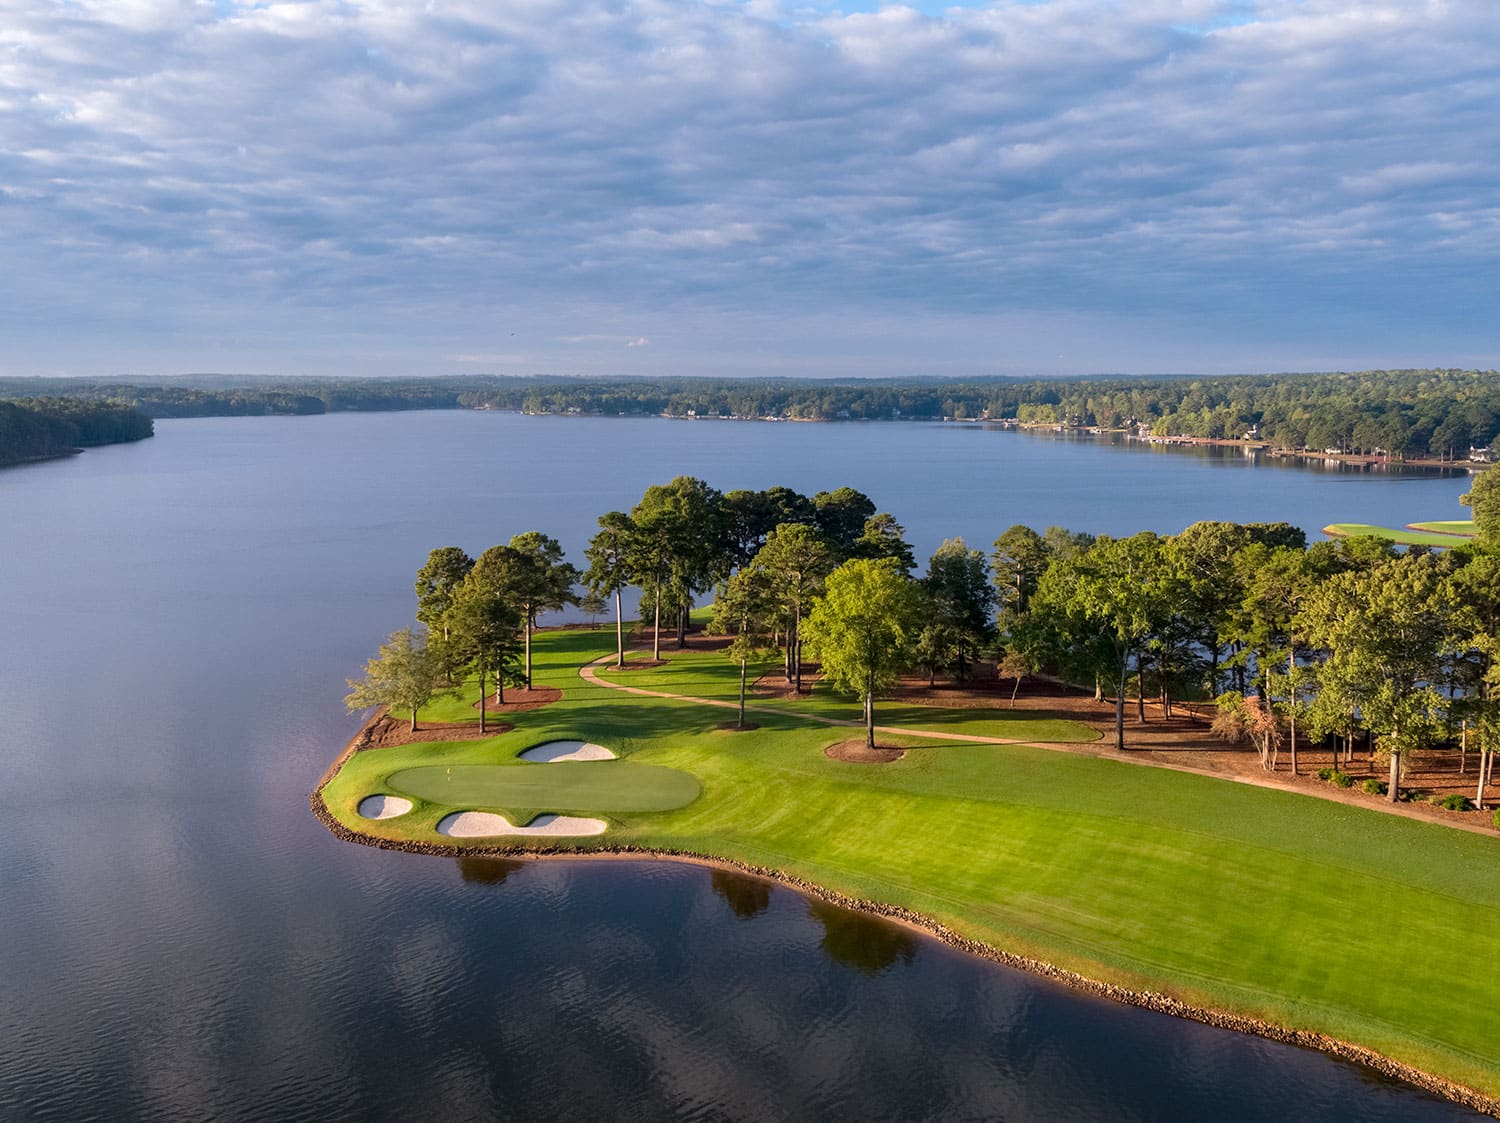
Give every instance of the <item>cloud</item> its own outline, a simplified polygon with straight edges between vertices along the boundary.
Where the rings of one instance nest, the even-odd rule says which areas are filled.
[[[1147,321],[1206,365],[1234,368],[1242,342],[1259,354],[1298,338],[1337,356],[1339,338],[1379,339],[1393,356],[1441,338],[1470,349],[1493,348],[1492,311],[1473,292],[1494,289],[1500,255],[1498,30],[1487,0],[1419,4],[1356,0],[999,2],[929,15],[903,6],[842,13],[818,6],[643,0],[625,7],[589,0],[215,3],[132,0],[51,6],[0,0],[9,45],[0,55],[0,300],[40,329],[9,339],[9,364],[88,363],[88,351],[162,361],[252,319],[276,342],[255,354],[363,366],[365,357],[468,354],[460,340],[523,317],[563,339],[654,316],[692,316],[712,336],[742,337],[751,317],[781,319],[777,361],[809,369],[894,315],[948,324],[1068,318],[1092,333],[1091,362],[1116,370],[1151,361],[1117,324]],[[1020,327],[1009,356],[1044,353],[1052,342]]]
[[[637,337],[627,341],[625,345],[630,348],[644,347],[650,345],[650,340],[646,337]]]

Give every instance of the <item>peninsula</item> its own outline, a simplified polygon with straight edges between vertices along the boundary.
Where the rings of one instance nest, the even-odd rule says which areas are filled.
[[[604,515],[581,575],[544,534],[523,534],[473,560],[452,547],[435,551],[418,577],[418,614],[430,637],[397,632],[353,687],[351,706],[384,701],[311,795],[314,812],[340,837],[377,846],[447,855],[651,855],[728,865],[922,928],[961,947],[1132,1003],[1338,1053],[1488,1111],[1500,1111],[1500,986],[1481,968],[1500,952],[1500,840],[1486,803],[1496,710],[1491,644],[1493,485],[1474,488],[1478,540],[1442,554],[1398,553],[1390,543],[1362,536],[1307,547],[1291,527],[1201,523],[1176,536],[1115,539],[1008,529],[990,556],[946,542],[918,580],[898,526],[856,491],[720,493],[686,477],[649,490],[635,510]],[[596,619],[624,583],[641,583],[651,612],[627,636],[625,623],[533,631],[536,611],[564,603],[579,580]],[[1430,687],[1443,667],[1477,673],[1447,701]],[[712,584],[714,611],[689,610],[692,589]],[[702,541],[724,542],[725,559],[694,555]],[[673,518],[714,533],[673,535]]]

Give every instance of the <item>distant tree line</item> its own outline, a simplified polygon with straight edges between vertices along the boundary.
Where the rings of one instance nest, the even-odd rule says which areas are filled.
[[[229,384],[176,381],[154,385],[64,380],[0,379],[0,396],[42,393],[127,401],[152,417],[323,413],[331,411],[487,408],[542,414],[808,420],[864,420],[1015,419],[1023,423],[1213,439],[1238,439],[1251,435],[1279,447],[1390,455],[1397,458],[1464,459],[1472,448],[1491,449],[1500,433],[1500,374],[1446,369],[1240,376],[1127,378],[924,380],[585,379],[477,376],[418,379],[297,379]]]
[[[139,440],[153,435],[152,420],[128,404],[108,401],[90,401],[73,398],[25,398],[0,402],[0,466],[66,455],[79,448]]]
[[[740,724],[744,723],[747,666],[778,652],[789,691],[801,692],[806,649],[831,687],[862,700],[868,745],[874,748],[874,700],[914,668],[962,682],[985,660],[1016,681],[1043,672],[1114,698],[1116,748],[1125,749],[1127,698],[1133,691],[1142,720],[1148,694],[1170,715],[1174,697],[1215,698],[1215,732],[1254,745],[1265,768],[1276,769],[1283,746],[1298,771],[1298,744],[1331,742],[1352,752],[1358,736],[1389,763],[1388,797],[1400,797],[1404,758],[1454,741],[1479,752],[1476,800],[1481,806],[1500,739],[1500,472],[1486,471],[1463,499],[1473,510],[1478,536],[1442,553],[1361,537],[1310,544],[1289,524],[1196,523],[1174,537],[1145,532],[1124,539],[1014,526],[999,536],[988,556],[957,538],[943,542],[920,578],[900,524],[852,487],[805,496],[787,488],[722,493],[692,476],[649,488],[632,510],[602,514],[582,572],[566,562],[556,541],[531,531],[472,559],[456,546],[435,549],[417,577],[418,619],[427,626],[426,638],[398,632],[367,669],[366,684],[386,682],[417,648],[429,653],[422,688],[414,693],[354,684],[349,704],[402,703],[415,715],[424,693],[478,679],[482,722],[486,682],[530,684],[530,633],[538,613],[587,599],[615,601],[618,666],[626,659],[620,592],[629,585],[641,590],[641,620],[651,622],[653,660],[660,660],[663,621],[685,646],[688,614],[698,596],[712,595],[715,631],[732,638],[725,654],[740,665]]]

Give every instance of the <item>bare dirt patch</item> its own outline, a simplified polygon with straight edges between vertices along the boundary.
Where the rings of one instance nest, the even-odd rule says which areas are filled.
[[[529,688],[513,688],[506,691],[504,703],[496,703],[492,696],[487,697],[485,705],[487,712],[495,713],[520,712],[538,709],[561,700],[562,692],[559,688],[542,686]],[[479,709],[479,701],[472,703],[474,709]]]
[[[901,759],[906,754],[902,749],[878,746],[873,749],[869,748],[864,740],[847,740],[825,747],[824,752],[829,759],[852,763],[875,764],[888,763]]]
[[[732,720],[718,723],[715,727],[717,730],[733,732],[746,732],[758,729],[758,724],[747,720],[742,726],[737,721]]]

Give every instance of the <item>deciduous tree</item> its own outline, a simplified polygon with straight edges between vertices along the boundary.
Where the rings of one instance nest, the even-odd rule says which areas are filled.
[[[898,564],[890,559],[878,560],[856,559],[839,566],[827,578],[825,594],[815,600],[806,625],[806,635],[822,664],[823,676],[833,689],[854,694],[863,700],[868,746],[874,748],[874,695],[894,684],[911,661],[911,650],[921,625],[921,597],[917,586],[900,572]]]
[[[348,680],[349,690],[345,703],[350,711],[383,705],[395,710],[410,710],[410,730],[417,731],[417,711],[444,690],[446,670],[438,654],[427,646],[425,634],[403,629],[392,634],[380,647],[377,655],[366,663],[364,677],[360,680]]]

